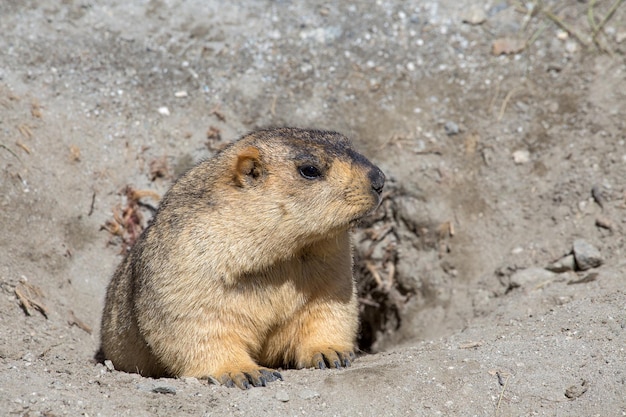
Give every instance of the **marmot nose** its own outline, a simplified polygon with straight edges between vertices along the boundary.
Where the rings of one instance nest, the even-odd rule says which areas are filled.
[[[375,193],[381,194],[384,186],[385,179],[385,175],[381,170],[374,166],[369,172],[368,176],[371,182],[372,188],[377,192]]]

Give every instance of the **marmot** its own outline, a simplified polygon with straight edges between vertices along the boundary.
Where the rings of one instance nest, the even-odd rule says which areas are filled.
[[[112,362],[116,369],[152,377],[181,376],[214,379],[225,385],[247,388],[282,378],[279,372],[269,368],[288,367],[342,368],[351,364],[358,327],[358,312],[349,235],[349,226],[379,205],[385,178],[381,170],[352,148],[349,140],[340,133],[290,128],[279,128],[254,132],[229,145],[213,158],[200,163],[179,178],[164,196],[157,213],[117,269],[107,289],[101,329],[101,354]]]

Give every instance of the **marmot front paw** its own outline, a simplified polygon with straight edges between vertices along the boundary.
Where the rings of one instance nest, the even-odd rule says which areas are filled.
[[[339,369],[343,367],[350,367],[355,358],[355,355],[353,351],[343,351],[330,348],[315,351],[308,360],[300,361],[296,367],[301,368],[313,367],[317,369],[321,369],[332,368]]]
[[[252,386],[257,387],[266,386],[268,382],[272,382],[278,380],[283,380],[282,375],[276,370],[265,368],[260,368],[256,369],[243,371],[244,370],[236,370],[223,373],[217,379],[220,383],[228,387],[232,387],[236,386],[242,389],[248,389]]]

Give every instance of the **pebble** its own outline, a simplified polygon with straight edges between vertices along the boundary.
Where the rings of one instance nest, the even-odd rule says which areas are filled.
[[[483,8],[479,5],[474,5],[467,11],[463,14],[462,20],[464,23],[468,23],[474,25],[479,25],[483,23],[487,18],[487,14]]]
[[[104,366],[110,371],[114,371],[115,369],[113,364],[111,360],[105,360],[104,362]]]
[[[568,39],[569,37],[569,36],[568,32],[561,30],[557,32],[557,37],[559,40],[563,40],[563,41]]]
[[[506,10],[509,6],[507,2],[503,1],[498,3],[489,9],[488,14],[490,16],[496,15],[496,14],[502,12],[500,11]]]
[[[200,384],[200,382],[197,378],[193,377],[183,377],[182,379],[184,383],[189,384]]]
[[[588,384],[586,380],[581,380],[580,384],[576,384],[569,387],[565,390],[565,396],[570,399],[574,399],[579,397],[583,395],[588,389]]]
[[[317,392],[313,390],[307,389],[301,390],[298,394],[299,397],[306,400],[316,398],[320,396],[321,395]]]
[[[531,267],[526,269],[516,271],[510,278],[510,283],[511,287],[527,287],[539,283],[547,281],[552,281],[555,277],[554,273],[542,268],[535,267]]]
[[[602,216],[598,216],[596,219],[595,224],[598,227],[606,229],[610,231],[613,231],[614,226],[612,221],[606,217]]]
[[[174,94],[176,98],[184,98],[188,97],[188,95],[187,91],[181,90],[183,91],[178,91]]]
[[[514,163],[519,165],[522,164],[528,163],[530,160],[530,152],[527,150],[518,150],[514,152],[513,153],[513,157]]]
[[[575,270],[576,266],[575,260],[573,254],[569,254],[558,260],[550,264],[546,268],[547,270],[552,272],[559,273]]]
[[[171,386],[163,385],[155,385],[148,383],[140,383],[135,386],[139,391],[155,393],[162,394],[171,394],[176,395],[176,388]]]
[[[598,267],[604,263],[599,250],[589,243],[582,239],[576,239],[573,244],[573,253],[576,263],[577,268],[582,271]]]
[[[565,45],[565,50],[569,53],[575,53],[578,49],[579,47],[577,42],[573,41],[567,41]]]
[[[448,136],[452,136],[458,134],[460,130],[458,125],[455,123],[451,121],[447,121],[444,126],[445,131]]]
[[[275,398],[280,401],[283,402],[288,402],[290,399],[289,394],[284,390],[280,390],[275,394]]]
[[[168,116],[170,115],[170,111],[169,111],[168,107],[164,106],[160,107],[158,109],[159,114],[166,116]]]
[[[167,386],[157,386],[153,388],[152,388],[151,392],[161,394],[171,394],[175,395],[176,393],[176,389],[175,387]]]

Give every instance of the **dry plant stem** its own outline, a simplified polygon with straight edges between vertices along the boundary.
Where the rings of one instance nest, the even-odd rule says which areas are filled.
[[[26,153],[30,155],[31,154],[31,150],[24,144],[18,141],[17,140],[16,145],[19,147],[26,152]]]
[[[606,46],[602,45],[597,37],[603,27],[610,19],[623,0],[617,0],[613,5],[600,24],[601,25],[596,24],[595,18],[593,10],[596,2],[596,0],[591,0],[591,1],[588,7],[588,11],[587,15],[589,24],[592,32],[592,40],[601,51],[608,53],[613,56],[613,52]]]
[[[588,7],[587,18],[588,16],[588,21],[594,35],[598,27],[595,21],[594,13],[593,11],[595,6],[596,0],[591,0]]]
[[[380,304],[372,300],[371,300],[364,298],[359,297],[358,299],[359,303],[377,308],[380,308]]]
[[[527,47],[529,47],[538,39],[548,26],[548,24],[544,22],[535,32],[527,42]]]
[[[605,16],[598,26],[593,31],[592,40],[596,41],[595,40],[598,34],[602,29],[604,26],[611,18],[617,9],[621,4],[624,0],[616,0],[609,11]],[[596,2],[592,1],[592,4]],[[592,7],[592,5],[589,6]]]
[[[395,265],[393,262],[389,262],[385,265],[388,267],[389,272],[387,277],[386,288],[388,290],[394,286],[395,276]]]
[[[507,376],[500,394],[499,397],[495,414],[498,415],[498,410],[499,412],[501,402],[505,391],[507,387],[510,376],[511,375]]]
[[[20,283],[13,291],[20,302],[25,312],[28,316],[32,316],[32,310],[34,309],[38,311],[47,319],[49,316],[49,310],[38,298],[43,296],[43,294],[39,288],[26,283]]]
[[[542,10],[545,16],[554,22],[560,27],[564,30],[569,33],[577,39],[581,44],[585,46],[589,46],[590,42],[586,40],[576,31],[570,27],[557,16],[548,10]]]
[[[521,31],[525,31],[533,16],[536,12],[538,10],[540,10],[540,3],[541,2],[537,1],[536,2],[532,2],[532,7],[529,8],[522,5],[518,3],[518,7],[523,8],[521,9],[525,8],[526,10],[524,21],[521,28]]]
[[[19,127],[18,125],[18,130],[24,137],[28,139],[32,138],[33,134],[31,129],[28,126],[24,125],[20,125]]]
[[[496,85],[496,90],[489,105],[489,113],[492,113],[495,105],[495,103],[499,95],[500,90],[501,86],[501,80],[498,80],[497,84]]]
[[[69,316],[68,323],[70,326],[75,325],[82,330],[89,334],[92,334],[93,329],[87,324],[83,321],[76,317],[75,313],[71,310],[69,312]]]
[[[377,286],[379,289],[384,288],[383,280],[382,279],[374,264],[370,261],[366,261],[366,267],[376,282]]]
[[[509,91],[506,96],[501,106],[497,121],[498,120],[499,122],[502,118],[508,104],[511,98],[517,91],[521,90],[521,88],[520,87],[516,87]]]
[[[2,144],[0,144],[0,148],[2,148],[6,150],[7,151],[21,162],[21,160],[18,155],[9,148],[6,146]]]

